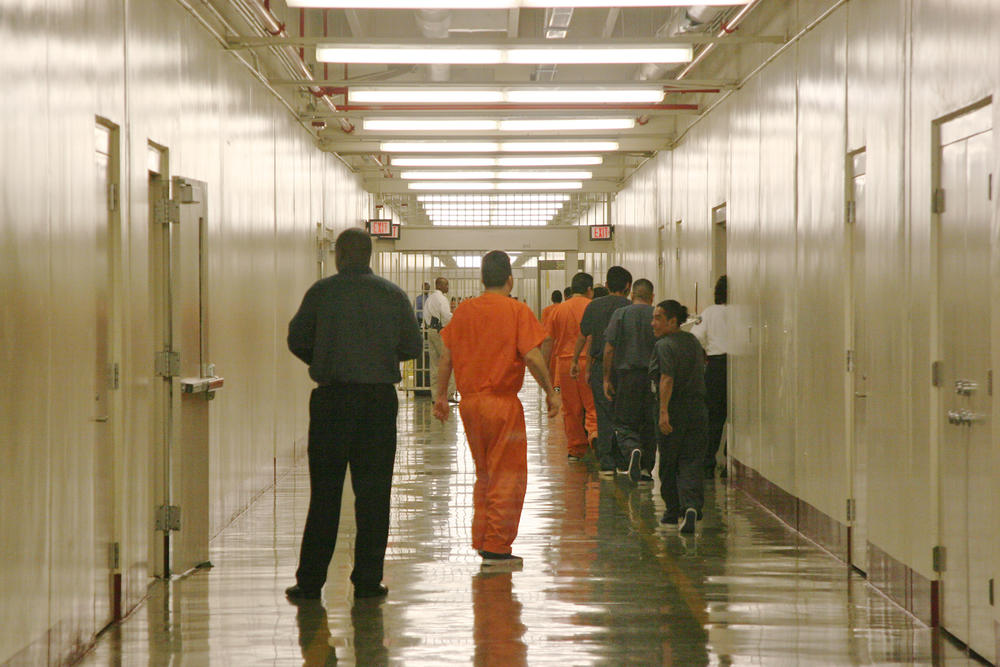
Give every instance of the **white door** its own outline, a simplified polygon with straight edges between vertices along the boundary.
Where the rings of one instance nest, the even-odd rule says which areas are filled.
[[[862,150],[851,155],[849,165],[849,214],[851,253],[851,325],[849,349],[850,395],[852,418],[852,468],[851,475],[853,506],[851,521],[851,564],[861,572],[867,573],[867,473],[868,452],[867,447],[867,402],[869,359],[867,321],[866,240],[865,189],[866,153]]]
[[[942,626],[987,660],[996,660],[990,599],[992,525],[995,501],[991,484],[991,370],[990,255],[992,135],[992,109],[987,106],[941,125],[940,184],[939,206],[944,205],[939,220],[939,264],[941,329],[940,393],[943,416],[939,467],[941,478],[941,543],[945,550],[942,578]]]

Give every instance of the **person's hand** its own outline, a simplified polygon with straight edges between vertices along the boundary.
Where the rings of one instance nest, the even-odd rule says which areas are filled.
[[[555,418],[559,414],[561,407],[561,394],[555,391],[553,391],[546,395],[546,399],[548,410],[548,418]]]
[[[604,378],[603,385],[604,393],[606,397],[609,401],[613,401],[614,393],[614,388],[610,379],[611,378]]]
[[[665,435],[669,435],[673,430],[669,420],[669,415],[664,413],[660,415],[659,422],[659,427],[661,432]]]
[[[576,379],[579,373],[578,364],[576,360],[574,360],[570,368],[570,374],[571,378]]]
[[[445,396],[439,396],[435,401],[433,405],[433,416],[443,422],[447,421],[450,415],[450,411],[447,399]]]

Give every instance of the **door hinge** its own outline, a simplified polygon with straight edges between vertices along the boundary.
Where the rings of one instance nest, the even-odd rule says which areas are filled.
[[[178,352],[166,350],[156,353],[155,364],[155,371],[157,376],[168,378],[180,375],[180,356]]]
[[[156,511],[156,530],[161,532],[178,531],[181,529],[181,510],[180,506],[166,505],[160,505]]]
[[[846,370],[849,374],[855,370],[855,360],[854,351],[850,349],[846,351]]]
[[[113,212],[117,210],[119,205],[119,188],[117,183],[108,183],[107,202],[109,212]]]
[[[940,387],[942,382],[942,361],[932,361],[931,376],[932,386]]]
[[[845,207],[845,216],[847,224],[854,224],[856,221],[856,201],[847,201]]]
[[[946,547],[938,545],[932,548],[932,555],[933,571],[940,573],[944,572],[946,569]]]
[[[992,198],[993,192],[993,175],[991,172],[988,176],[988,182],[987,186],[988,200],[992,201],[993,197]]]
[[[120,543],[114,542],[109,545],[109,567],[113,570],[118,570],[120,567]]]
[[[993,370],[988,370],[987,373],[987,395],[992,397],[993,393]]]
[[[995,606],[994,587],[994,580],[992,577],[989,581],[988,593],[989,597],[989,602],[990,606]]]
[[[166,199],[160,199],[154,203],[154,219],[156,223],[166,225],[171,223],[176,224],[180,222],[180,205],[177,201]]]
[[[846,507],[847,521],[852,522],[856,520],[856,503],[855,499],[849,498],[846,502]]]
[[[945,190],[942,188],[936,188],[933,193],[932,212],[937,214],[941,214],[945,212]]]
[[[112,390],[118,390],[120,387],[120,366],[118,362],[114,362],[110,364],[109,375],[109,385]]]

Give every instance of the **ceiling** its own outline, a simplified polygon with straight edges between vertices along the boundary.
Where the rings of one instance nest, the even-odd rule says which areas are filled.
[[[506,201],[503,221],[510,220],[510,193],[564,193],[569,203],[550,217],[547,224],[572,224],[588,208],[620,189],[629,176],[657,151],[671,146],[696,119],[787,39],[772,33],[786,0],[737,0],[722,6],[568,7],[494,9],[435,9],[435,0],[424,0],[422,9],[364,9],[377,0],[326,3],[339,8],[289,7],[284,0],[212,0],[204,3],[212,12],[192,8],[223,37],[226,45],[265,80],[316,137],[319,148],[337,154],[407,224],[455,224],[438,219],[421,205],[427,194],[474,195]],[[619,58],[608,49],[669,46],[689,50],[688,63],[644,62],[607,62]],[[552,48],[598,47],[587,64],[554,64],[521,57],[529,47],[544,47],[543,57],[555,59]],[[524,63],[461,64],[475,47],[513,50]],[[359,58],[400,62],[347,62],[359,48],[379,50],[377,56]],[[331,63],[317,61],[318,46],[341,47]],[[620,95],[632,88],[659,99],[638,103]],[[464,102],[469,92],[486,94],[484,101]],[[449,151],[461,142],[474,144],[470,152]],[[288,0],[288,4],[324,4],[325,0]],[[441,46],[454,48],[438,57],[425,58]],[[616,129],[580,129],[591,122]],[[394,49],[403,46],[414,50],[397,58]],[[416,58],[441,61],[433,64],[410,64]],[[503,3],[469,0],[467,6]],[[406,103],[385,102],[394,93]],[[454,0],[436,0],[440,5],[457,4]],[[511,4],[540,4],[534,0],[523,0]],[[446,142],[442,153],[432,142]]]

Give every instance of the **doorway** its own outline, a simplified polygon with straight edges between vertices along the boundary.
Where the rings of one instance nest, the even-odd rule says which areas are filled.
[[[868,474],[867,423],[868,375],[870,368],[867,322],[866,215],[866,150],[862,148],[847,155],[847,192],[845,216],[848,227],[847,233],[849,270],[849,322],[847,334],[848,410],[850,417],[851,457],[851,499],[848,506],[850,564],[863,575],[868,573],[867,513]]]
[[[990,238],[993,210],[993,158],[992,105],[989,101],[935,124],[938,175],[934,206],[937,216],[939,315],[938,332],[940,344],[938,369],[940,442],[939,449],[940,503],[941,626],[966,644],[971,650],[990,661],[996,660],[992,615],[991,543],[995,501],[990,470],[992,431],[990,417],[992,412]]]
[[[711,212],[712,224],[712,277],[711,284],[713,289],[719,278],[727,273],[727,204],[724,202],[712,208]]]

